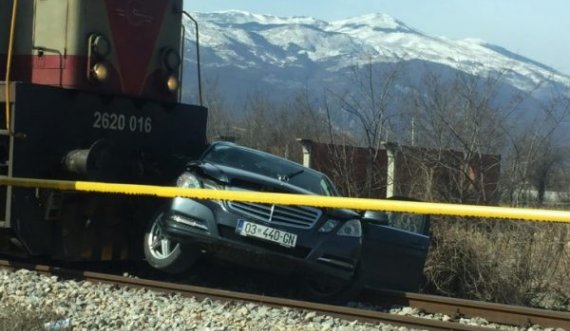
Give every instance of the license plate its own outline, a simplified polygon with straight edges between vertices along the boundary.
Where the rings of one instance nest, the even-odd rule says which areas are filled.
[[[249,237],[253,237],[276,243],[283,246],[291,248],[295,247],[297,239],[297,235],[292,233],[287,232],[273,228],[239,219],[236,229],[236,233],[240,235]]]

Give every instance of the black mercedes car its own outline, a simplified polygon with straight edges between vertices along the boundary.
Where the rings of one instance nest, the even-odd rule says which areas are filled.
[[[429,224],[426,218],[413,216],[401,224],[412,224],[414,229],[407,229],[390,221],[403,218],[395,214],[369,212],[362,214],[347,209],[324,209],[302,206],[269,205],[231,201],[198,200],[185,198],[174,198],[151,221],[145,235],[144,251],[148,262],[153,268],[172,273],[183,273],[203,254],[243,265],[279,273],[298,275],[306,292],[314,299],[348,295],[367,285],[406,289],[418,286],[429,242],[427,231]],[[217,142],[210,145],[199,159],[188,164],[186,170],[177,180],[177,187],[227,190],[289,193],[334,196],[338,195],[336,188],[324,174],[274,155],[226,142]],[[399,268],[396,273],[385,269]],[[410,222],[414,217],[419,220]]]

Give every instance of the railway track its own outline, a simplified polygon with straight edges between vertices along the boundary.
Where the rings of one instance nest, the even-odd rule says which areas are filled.
[[[539,325],[543,327],[570,329],[570,313],[501,304],[452,298],[430,295],[384,290],[381,291],[376,291],[370,301],[392,305],[396,304],[413,307],[429,313],[440,313],[448,315],[456,319],[463,317],[468,317],[477,316],[494,323],[521,326],[526,326]]]
[[[461,324],[457,322],[459,317],[466,316],[477,316],[496,323],[523,326],[539,324],[543,327],[558,328],[570,330],[570,313],[547,311],[543,310],[439,297],[435,296],[389,291],[379,291],[374,297],[375,303],[392,304],[401,304],[417,308],[429,313],[445,313],[453,318],[446,322],[437,320],[391,314],[382,312],[330,305],[223,290],[144,279],[133,278],[95,272],[73,270],[57,267],[4,260],[0,260],[0,268],[15,270],[24,269],[32,270],[45,274],[55,275],[65,279],[69,279],[89,281],[93,283],[106,283],[121,286],[144,288],[157,291],[177,294],[198,299],[209,298],[213,300],[250,302],[275,307],[286,307],[313,311],[317,313],[351,321],[375,323],[383,323],[417,329],[438,330],[489,330],[489,328]]]

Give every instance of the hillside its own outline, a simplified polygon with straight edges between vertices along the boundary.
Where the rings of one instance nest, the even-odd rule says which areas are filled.
[[[200,24],[203,73],[206,85],[215,85],[219,93],[232,103],[241,103],[252,93],[261,93],[274,98],[285,98],[304,89],[320,95],[325,90],[350,90],[351,86],[346,81],[353,67],[369,63],[380,68],[387,68],[397,64],[406,64],[408,80],[400,85],[409,84],[428,71],[444,75],[452,75],[458,71],[482,77],[502,73],[504,86],[502,93],[532,92],[537,101],[550,96],[553,90],[567,93],[570,88],[570,76],[496,45],[473,39],[454,40],[443,37],[429,36],[385,14],[373,14],[336,21],[328,22],[308,17],[277,17],[237,11],[192,14]],[[195,87],[195,53],[190,39],[186,44],[185,80],[187,89],[184,100],[189,101]],[[188,24],[187,39],[193,38],[193,31]]]

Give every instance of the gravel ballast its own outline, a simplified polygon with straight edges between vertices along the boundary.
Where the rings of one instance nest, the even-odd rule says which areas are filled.
[[[262,330],[407,330],[404,328],[381,324],[369,324],[346,321],[328,316],[319,315],[314,312],[287,308],[275,308],[250,303],[220,302],[207,299],[203,300],[154,292],[148,290],[85,282],[63,281],[54,276],[46,276],[26,270],[12,272],[0,269],[0,318],[10,318],[2,315],[12,311],[44,312],[52,315],[59,316],[75,330]],[[482,319],[471,319],[460,322],[473,325],[484,325],[505,330],[525,330],[519,328],[491,325]],[[408,307],[398,309],[392,309],[391,313],[418,316],[420,312]],[[431,315],[423,317],[443,320],[450,319],[444,315]],[[46,329],[58,329],[52,325]]]

